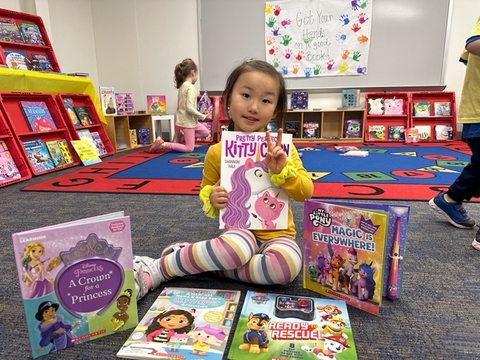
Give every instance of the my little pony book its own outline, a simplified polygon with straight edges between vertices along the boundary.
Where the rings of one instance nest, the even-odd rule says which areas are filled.
[[[271,182],[264,159],[268,151],[265,132],[259,132],[245,133],[241,132],[227,131],[222,134],[221,175],[221,184],[229,193],[229,200],[226,208],[220,211],[220,229],[228,228],[255,229],[265,230],[272,229],[286,229],[288,224],[288,217],[289,197],[285,190]],[[283,133],[282,138],[282,147],[289,158],[291,156],[292,144],[292,135]],[[277,133],[271,133],[272,141],[276,141]]]
[[[409,206],[391,205],[312,200],[306,200],[304,207],[304,221],[303,244],[304,254],[303,287],[331,298],[345,300],[348,305],[358,308],[374,315],[379,315],[383,295],[393,300],[400,297],[402,281],[402,267],[406,244],[409,213]]]

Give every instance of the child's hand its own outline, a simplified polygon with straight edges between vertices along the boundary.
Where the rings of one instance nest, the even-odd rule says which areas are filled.
[[[265,158],[265,162],[269,170],[270,170],[275,174],[279,174],[283,169],[286,165],[286,161],[287,157],[281,146],[282,140],[283,129],[281,127],[278,131],[278,135],[275,143],[274,144],[271,138],[269,130],[266,133],[267,146],[268,152]]]
[[[214,208],[218,209],[219,210],[225,208],[227,204],[229,197],[228,193],[224,187],[220,185],[220,179],[213,187],[212,191],[210,195],[210,202]]]

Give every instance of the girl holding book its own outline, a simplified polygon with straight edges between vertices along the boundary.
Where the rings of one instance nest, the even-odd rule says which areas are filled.
[[[302,253],[296,241],[296,231],[290,201],[288,199],[288,225],[286,229],[253,230],[234,228],[228,228],[218,237],[193,243],[182,242],[173,244],[164,249],[159,259],[140,256],[134,258],[137,288],[137,299],[141,298],[151,289],[158,287],[163,282],[176,277],[214,271],[223,276],[248,283],[265,285],[286,284],[294,280],[302,269]],[[274,67],[265,61],[257,60],[249,60],[238,66],[229,76],[222,98],[229,108],[230,117],[228,130],[248,133],[265,131],[268,123],[278,115],[283,116],[286,111],[287,97],[284,79]],[[281,146],[283,130],[279,128],[276,141],[266,132],[267,153],[264,161],[268,168],[268,175],[273,184],[283,188],[291,199],[302,202],[311,197],[313,193],[313,184],[293,143],[289,159]],[[230,195],[220,183],[221,154],[222,142],[210,146],[206,155],[200,192],[199,196],[205,216],[218,217],[220,210],[226,208]]]
[[[188,58],[176,65],[174,72],[175,86],[178,90],[177,100],[176,125],[183,132],[183,136],[185,143],[181,143],[181,137],[177,131],[176,142],[172,143],[166,142],[159,136],[151,147],[149,151],[154,152],[158,150],[168,149],[180,152],[189,152],[193,151],[195,144],[195,139],[209,136],[210,132],[199,120],[204,120],[212,117],[212,114],[203,114],[197,110],[196,105],[197,93],[194,85],[198,79],[198,67],[192,59]]]

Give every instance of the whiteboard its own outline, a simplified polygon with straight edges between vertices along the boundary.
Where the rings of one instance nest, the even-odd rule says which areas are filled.
[[[430,86],[444,86],[444,70],[451,9],[450,0],[369,0],[373,5],[372,27],[368,75],[358,76],[300,78],[286,79],[288,90],[309,90],[347,88],[352,87],[361,89],[394,87],[410,88]],[[202,90],[215,91],[223,91],[227,77],[232,70],[245,59],[252,58],[265,59],[264,33],[265,29],[265,0],[198,0],[199,67]],[[460,51],[463,44],[457,44]]]

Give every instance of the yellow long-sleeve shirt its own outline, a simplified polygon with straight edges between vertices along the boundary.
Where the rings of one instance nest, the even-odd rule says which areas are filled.
[[[311,179],[304,167],[294,144],[292,147],[291,158],[293,165],[297,170],[297,176],[291,177],[286,179],[282,187],[288,194],[291,199],[302,202],[312,197],[313,193],[313,184]],[[214,186],[220,178],[221,158],[221,142],[210,146],[205,158],[203,176],[201,184],[200,199],[204,204],[206,202],[202,199],[208,198],[210,193],[205,194],[204,189],[207,185]],[[288,228],[276,230],[251,230],[259,240],[270,240],[282,236],[287,236],[295,239],[296,233],[295,226],[290,201],[289,199],[288,208]],[[218,210],[216,214],[218,217]]]

